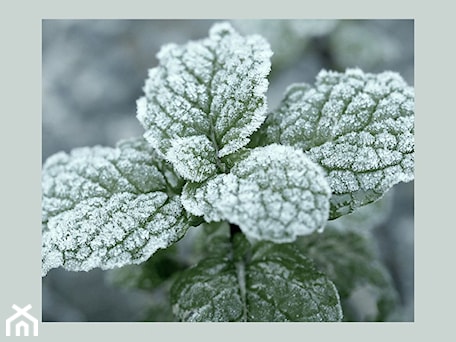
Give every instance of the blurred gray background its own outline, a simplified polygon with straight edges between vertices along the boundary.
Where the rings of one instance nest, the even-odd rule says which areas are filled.
[[[136,99],[142,95],[142,88],[148,69],[157,65],[156,55],[163,43],[184,43],[191,39],[205,38],[214,20],[42,20],[42,161],[57,151],[69,151],[74,147],[98,145],[113,146],[120,139],[141,135],[144,131],[136,118]],[[389,70],[398,71],[410,85],[414,85],[414,20],[365,20],[285,21],[255,20],[251,21],[233,20],[232,24],[242,33],[261,33],[268,39],[274,52],[268,99],[270,110],[278,104],[286,87],[293,82],[313,82],[316,75],[323,68],[342,71],[346,68],[358,66],[366,72],[378,72]],[[102,271],[70,272],[57,269],[49,272],[42,282],[42,321],[142,321],[154,298],[144,291],[118,288],[110,284]],[[414,191],[412,182],[396,186],[393,210],[390,219],[376,231],[384,260],[390,270],[401,297],[401,307],[395,320],[414,321]]]

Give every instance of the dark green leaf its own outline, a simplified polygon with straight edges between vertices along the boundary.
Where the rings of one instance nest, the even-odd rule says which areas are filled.
[[[261,242],[252,248],[242,234],[234,234],[233,247],[228,255],[208,257],[192,268],[182,273],[171,288],[171,295],[174,313],[181,321],[263,321],[267,322],[286,321],[341,321],[342,314],[338,293],[333,283],[315,267],[312,261],[304,256],[292,245]]]
[[[385,320],[398,303],[398,295],[388,271],[381,261],[371,235],[359,233],[355,231],[342,231],[328,229],[322,234],[315,234],[301,238],[296,243],[303,253],[314,260],[319,267],[334,283],[339,291],[344,313],[344,320],[351,321],[368,321]]]

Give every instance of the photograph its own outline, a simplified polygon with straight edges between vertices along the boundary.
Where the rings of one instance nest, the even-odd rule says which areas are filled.
[[[415,87],[415,23],[414,19],[264,19],[42,19],[41,26],[41,265],[42,322],[415,322]]]

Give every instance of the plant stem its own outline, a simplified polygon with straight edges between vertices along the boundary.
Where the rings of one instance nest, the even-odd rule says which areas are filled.
[[[246,322],[247,320],[247,315],[246,290],[246,260],[243,254],[239,254],[243,249],[239,250],[239,245],[237,249],[233,243],[234,237],[237,234],[242,233],[239,226],[234,224],[230,224],[230,239],[232,250],[233,261],[235,266],[236,274],[239,286],[239,292],[243,306],[243,310],[242,317],[241,321]]]
[[[232,243],[235,234],[240,233],[241,233],[240,227],[238,225],[232,224],[230,222],[230,240]]]

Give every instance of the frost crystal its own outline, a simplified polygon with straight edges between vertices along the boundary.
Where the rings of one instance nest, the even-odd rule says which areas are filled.
[[[158,54],[159,66],[150,70],[144,88],[145,95],[137,101],[137,117],[146,130],[145,137],[161,155],[172,162],[182,177],[192,181],[200,181],[209,177],[215,169],[220,158],[238,150],[249,142],[249,136],[265,121],[267,108],[265,94],[268,84],[266,77],[270,70],[270,57],[272,53],[267,42],[258,35],[242,37],[227,23],[213,25],[208,38],[198,41],[193,41],[181,46],[171,44],[164,46]],[[200,155],[194,153],[200,149],[200,142],[204,147],[204,153]]]
[[[253,149],[231,169],[230,173],[216,176],[201,184],[194,184],[190,183],[185,186],[182,195],[182,205],[191,213],[198,216],[203,216],[208,222],[225,220],[238,225],[245,234],[251,238],[279,242],[290,242],[295,240],[298,235],[304,235],[323,228],[328,218],[330,189],[323,172],[318,165],[314,164],[303,152],[290,147],[273,144],[269,146]]]
[[[346,214],[358,207],[376,200],[396,183],[411,181],[414,177],[414,92],[397,73],[387,72],[379,74],[366,74],[358,69],[350,69],[343,73],[323,71],[317,76],[315,87],[304,84],[290,86],[279,109],[269,116],[265,128],[267,143],[275,142],[301,148],[314,161],[323,167],[327,172],[333,194],[331,201],[331,219]]]
[[[187,229],[179,197],[168,197],[170,186],[164,174],[170,172],[143,138],[123,141],[115,148],[99,147],[74,149],[69,155],[62,152],[48,158],[43,167],[42,176],[42,272],[45,276],[50,269],[62,266],[69,270],[78,271],[82,270],[87,271],[96,267],[107,269],[144,261],[160,248],[165,248],[179,239]]]
[[[204,135],[173,139],[171,142],[171,147],[167,153],[167,158],[173,165],[176,171],[183,177],[195,182],[201,182],[213,175],[217,174],[217,164],[218,160],[216,157],[214,146]]]

